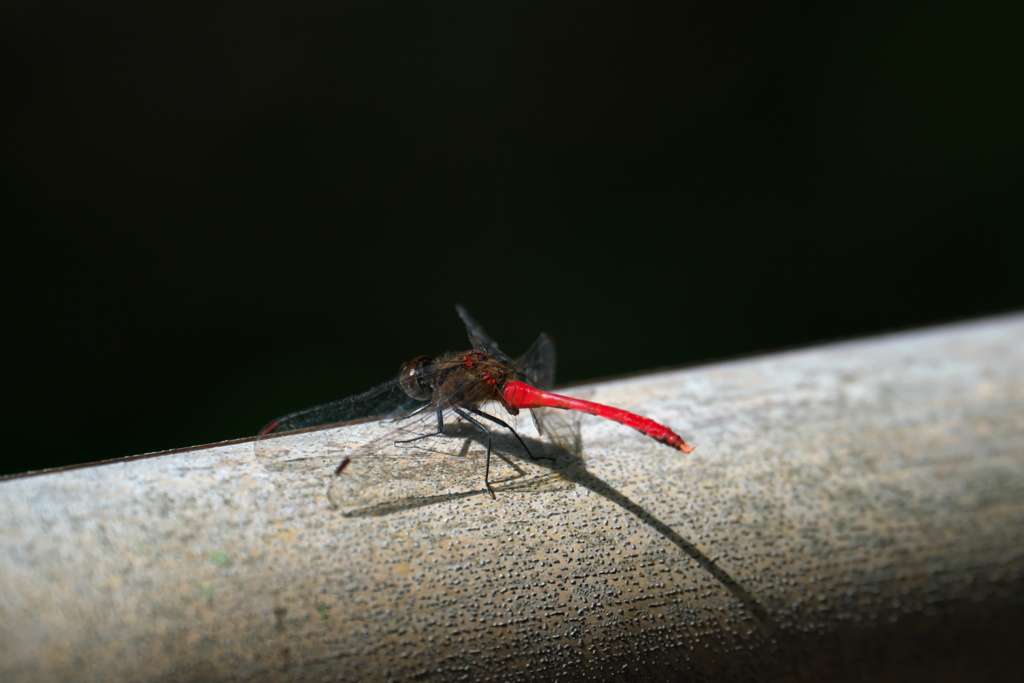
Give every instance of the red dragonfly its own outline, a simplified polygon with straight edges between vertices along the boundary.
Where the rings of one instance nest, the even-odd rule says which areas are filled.
[[[354,421],[387,420],[391,428],[378,438],[355,450],[336,453],[341,459],[333,473],[342,476],[353,462],[364,461],[360,490],[370,481],[381,482],[393,476],[404,479],[435,475],[452,464],[433,459],[406,460],[404,466],[386,464],[383,452],[444,434],[446,415],[458,416],[486,437],[484,484],[488,493],[494,497],[491,481],[491,456],[495,437],[488,422],[506,429],[532,460],[533,456],[523,439],[507,422],[480,409],[486,404],[495,404],[514,417],[523,409],[530,409],[539,432],[559,441],[558,421],[550,419],[549,412],[535,409],[551,408],[579,411],[617,421],[686,454],[694,450],[677,433],[651,419],[624,410],[547,391],[553,386],[556,361],[554,342],[550,336],[542,333],[522,358],[514,359],[506,355],[462,306],[455,307],[466,326],[472,349],[435,358],[420,356],[403,365],[397,377],[363,393],[277,418],[260,430],[256,446],[257,458],[271,470],[284,470],[318,455],[321,460],[331,454],[303,452],[300,445],[285,445],[270,437],[294,431],[311,431]],[[332,450],[327,441],[314,439],[313,450]],[[436,421],[436,428],[429,432],[426,423]],[[522,471],[499,454],[515,470]]]

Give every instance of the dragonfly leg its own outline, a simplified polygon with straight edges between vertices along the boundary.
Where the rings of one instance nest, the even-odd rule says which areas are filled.
[[[531,460],[535,460],[535,458],[525,443],[514,429],[509,425],[507,423],[496,417],[476,409],[468,408],[469,411],[479,416],[487,419],[508,429],[519,442]]]
[[[489,469],[492,446],[492,434],[491,430],[479,421],[474,418],[465,410],[458,407],[453,407],[454,411],[464,419],[480,428],[487,436],[487,446],[485,464],[485,487],[492,499],[496,498],[495,494],[489,481]],[[490,417],[490,416],[475,410],[469,409],[474,413],[478,414],[485,417]]]

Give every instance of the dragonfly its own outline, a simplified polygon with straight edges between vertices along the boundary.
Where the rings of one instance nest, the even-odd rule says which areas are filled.
[[[491,474],[492,452],[521,476],[525,472],[505,456],[510,447],[518,448],[531,459],[536,458],[514,427],[493,412],[494,408],[510,417],[529,409],[538,433],[548,437],[556,446],[569,450],[578,447],[578,428],[554,416],[562,411],[576,411],[614,420],[685,454],[694,450],[676,432],[652,419],[622,409],[550,392],[555,380],[556,354],[553,337],[543,332],[519,359],[508,356],[461,304],[455,307],[466,328],[472,349],[434,357],[420,356],[404,364],[397,376],[363,393],[282,416],[265,425],[257,435],[256,456],[267,469],[281,471],[323,466],[323,459],[338,458],[332,472],[339,483],[352,473],[348,484],[331,485],[333,503],[370,499],[370,491],[385,497],[392,483],[416,481],[420,491],[426,491],[432,478],[449,486],[465,486],[474,461],[463,453],[459,457],[427,443],[456,431],[462,436],[473,434],[485,441],[483,476],[484,490],[494,499]],[[367,443],[350,448],[338,446],[342,440],[331,428],[358,421],[373,421],[374,436]],[[291,442],[277,438],[299,432],[312,432],[322,435]],[[469,428],[456,430],[454,422]],[[498,450],[495,446],[505,435]]]

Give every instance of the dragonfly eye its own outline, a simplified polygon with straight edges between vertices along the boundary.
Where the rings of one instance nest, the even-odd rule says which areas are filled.
[[[424,401],[430,400],[434,389],[429,385],[424,369],[433,363],[433,358],[426,356],[418,356],[402,366],[399,376],[399,383],[404,392],[413,399]]]

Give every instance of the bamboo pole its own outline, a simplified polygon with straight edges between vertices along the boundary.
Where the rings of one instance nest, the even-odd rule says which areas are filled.
[[[425,484],[414,466],[384,494],[362,480],[349,506],[332,507],[328,487],[336,449],[374,437],[381,424],[355,425],[336,432],[289,437],[288,450],[314,456],[303,469],[267,469],[245,441],[0,481],[0,680],[516,680],[815,679],[819,680],[1008,678],[1024,671],[1017,641],[1024,609],[1024,316],[1017,315],[578,387],[569,393],[634,410],[668,423],[698,449],[685,456],[616,424],[587,417],[582,421],[582,453],[550,448],[535,462],[509,454],[496,473],[496,500],[482,494],[482,480],[463,480],[464,463],[479,463],[479,443],[450,457],[454,465]],[[523,430],[531,447],[546,448]]]

